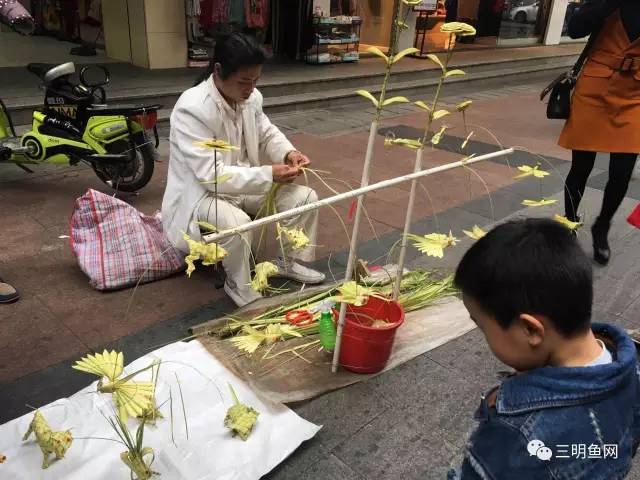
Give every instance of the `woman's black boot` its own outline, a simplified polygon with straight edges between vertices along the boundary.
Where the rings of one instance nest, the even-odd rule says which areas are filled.
[[[610,222],[604,222],[599,219],[597,219],[591,229],[592,233],[593,242],[594,260],[599,264],[605,266],[609,263],[611,252],[608,242],[608,233],[610,226]]]

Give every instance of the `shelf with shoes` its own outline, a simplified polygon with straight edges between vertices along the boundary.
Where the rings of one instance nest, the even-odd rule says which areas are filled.
[[[359,58],[360,31],[362,23],[361,18],[356,16],[340,16],[332,17],[314,16],[311,21],[312,37],[313,41],[311,47],[305,52],[305,61],[310,64],[323,64],[357,62]]]

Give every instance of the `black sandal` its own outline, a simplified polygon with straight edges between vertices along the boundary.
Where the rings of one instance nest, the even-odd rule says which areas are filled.
[[[20,299],[20,295],[18,291],[11,285],[5,282],[0,278],[0,304],[7,304],[15,302]]]

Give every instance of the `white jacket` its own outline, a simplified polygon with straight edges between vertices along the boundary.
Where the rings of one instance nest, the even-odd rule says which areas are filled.
[[[202,182],[211,181],[215,176],[214,152],[194,144],[200,141],[210,139],[228,140],[230,136],[224,101],[211,78],[183,93],[174,107],[171,117],[170,146],[170,158],[167,183],[162,206],[162,216],[165,233],[174,246],[186,252],[188,248],[182,236],[186,231],[195,241],[201,238],[197,220],[197,212],[200,201],[209,193],[214,191],[214,184],[203,185]],[[218,186],[218,193],[226,196],[264,194],[268,192],[273,182],[271,165],[261,166],[261,159],[272,163],[283,163],[287,153],[295,149],[280,130],[272,124],[262,110],[263,97],[257,89],[242,106],[243,142],[247,158],[243,158],[240,166],[232,154],[218,152],[217,176],[231,174],[231,178]]]

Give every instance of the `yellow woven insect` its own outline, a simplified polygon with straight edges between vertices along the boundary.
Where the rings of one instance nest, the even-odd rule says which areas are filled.
[[[436,133],[435,133],[431,139],[431,143],[434,145],[438,145],[441,141],[448,127],[444,126]]]
[[[466,111],[473,103],[473,101],[469,100],[468,100],[461,103],[456,106],[456,110],[461,113]]]
[[[29,427],[22,440],[25,441],[28,439],[32,432],[35,434],[36,440],[43,454],[42,470],[49,467],[49,455],[54,454],[56,459],[62,459],[72,443],[73,439],[70,430],[65,431],[53,432],[46,420],[39,410],[36,410],[34,417],[29,426]]]
[[[223,140],[212,139],[208,139],[203,141],[195,142],[195,145],[204,148],[210,149],[221,152],[229,152],[239,150],[239,147],[234,146]]]
[[[472,138],[474,134],[473,130],[472,133],[471,131],[463,142],[461,146],[461,149],[464,150],[467,146],[471,138]]]
[[[389,148],[395,146],[401,146],[412,149],[417,150],[421,149],[424,145],[418,140],[399,138],[386,138],[384,143],[385,147]]]
[[[218,231],[216,226],[208,222],[202,221],[198,221],[197,223],[201,230],[202,231],[209,233],[214,233]]]
[[[244,442],[248,439],[256,423],[260,413],[253,408],[243,404],[240,402],[235,391],[229,383],[229,387],[234,401],[234,405],[228,409],[224,421],[224,425],[231,430],[233,436],[239,436]]]
[[[579,222],[575,222],[570,220],[564,216],[562,216],[557,214],[552,218],[556,221],[560,223],[571,230],[576,230],[580,228],[583,224],[584,223]]]
[[[541,179],[551,174],[548,172],[540,169],[538,164],[533,167],[525,165],[517,167],[519,171],[524,172],[514,177],[515,179],[519,179],[531,176]]]
[[[476,29],[472,26],[466,23],[460,22],[449,22],[443,24],[440,29],[441,33],[447,33],[454,34],[460,36],[469,36],[476,35]]]
[[[183,236],[189,247],[189,255],[186,256],[185,261],[188,267],[186,273],[189,278],[195,269],[194,261],[202,260],[202,265],[207,266],[213,265],[219,262],[227,256],[228,252],[222,247],[214,243],[208,244],[192,240],[186,232]]]
[[[458,243],[458,239],[454,237],[450,231],[448,236],[444,234],[433,233],[425,236],[420,236],[411,234],[406,237],[414,242],[414,246],[421,252],[429,256],[439,258],[443,258],[444,254],[444,249],[449,247],[454,246]]]
[[[331,297],[331,300],[337,302],[350,304],[356,306],[360,306],[365,305],[368,301],[369,297],[375,297],[387,300],[384,296],[378,295],[373,288],[361,285],[354,281],[349,281],[338,287],[338,295]]]
[[[282,324],[271,324],[266,326],[264,330],[258,330],[248,325],[243,327],[242,332],[245,334],[236,336],[230,339],[230,342],[240,350],[252,355],[263,343],[269,345],[285,339],[285,337],[303,337],[293,326]]]
[[[551,205],[557,203],[557,200],[553,199],[543,199],[538,201],[530,200],[524,200],[522,203],[523,206],[534,207],[539,207]]]
[[[273,276],[278,274],[279,271],[277,266],[270,262],[263,262],[256,265],[255,270],[255,274],[251,284],[253,290],[260,293],[263,293],[269,289],[269,278]]]
[[[310,243],[310,240],[301,228],[293,228],[291,229],[282,227],[278,222],[276,226],[277,230],[277,240],[282,241],[284,235],[290,247],[294,250],[299,250],[308,247]]]
[[[98,392],[106,394],[111,394],[118,409],[119,418],[126,422],[129,416],[142,416],[154,406],[154,384],[150,382],[137,382],[132,380],[136,375],[157,365],[156,363],[135,372],[122,378],[118,378],[124,371],[124,361],[122,352],[109,351],[104,350],[102,354],[98,353],[88,355],[75,363],[72,368],[77,370],[96,375],[100,378],[98,385]],[[104,382],[105,378],[109,381]]]
[[[482,229],[476,225],[472,228],[472,230],[471,231],[463,230],[463,233],[469,237],[475,240],[478,240],[486,236],[487,232],[486,232]]]

